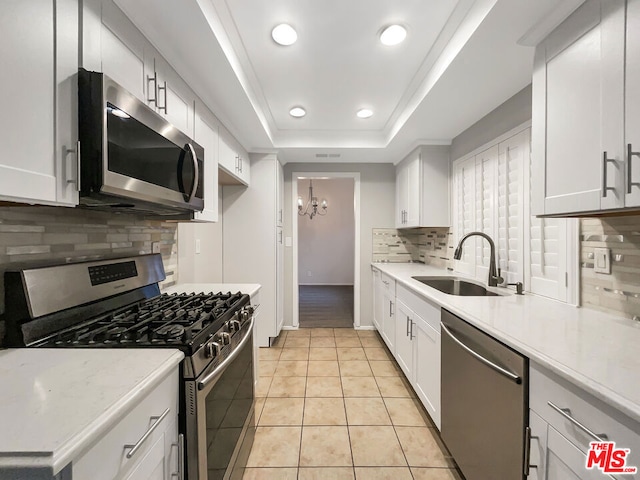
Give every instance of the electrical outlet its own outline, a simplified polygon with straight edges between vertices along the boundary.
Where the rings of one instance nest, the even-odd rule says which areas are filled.
[[[611,250],[608,248],[594,248],[594,255],[595,256],[594,263],[594,272],[597,273],[607,274],[611,274]]]
[[[152,242],[152,253],[160,253],[160,242]]]
[[[311,271],[307,271],[307,277],[312,277],[312,273]]]
[[[200,254],[201,252],[201,240],[199,239],[195,239],[195,254]]]

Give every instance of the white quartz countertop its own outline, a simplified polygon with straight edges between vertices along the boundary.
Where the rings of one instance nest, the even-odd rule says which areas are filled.
[[[210,283],[185,283],[171,286],[162,290],[162,293],[198,293],[203,292],[207,293],[212,292],[240,292],[254,296],[260,289],[262,285],[256,284]]]
[[[576,307],[532,294],[489,297],[465,297],[448,295],[414,280],[411,276],[423,276],[464,275],[421,264],[403,264],[373,263],[372,266],[426,299],[448,310],[535,361],[560,375],[634,419],[640,422],[640,323],[593,310]]]
[[[96,441],[174,370],[184,356],[179,350],[169,349],[58,349],[24,348],[0,351],[0,463],[0,478],[2,469],[40,468],[48,470],[55,476],[86,447]]]

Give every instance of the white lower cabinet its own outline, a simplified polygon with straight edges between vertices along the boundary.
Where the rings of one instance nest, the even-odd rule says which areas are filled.
[[[414,362],[414,389],[437,427],[441,428],[440,392],[441,372],[441,361],[440,357],[441,347],[441,337],[439,324],[437,330],[426,319],[416,316],[414,328],[415,357]],[[440,309],[429,304],[427,309],[434,310],[432,318],[439,323],[440,317]]]
[[[382,328],[381,335],[391,353],[395,354],[395,345],[396,331],[395,318],[396,320],[395,311],[396,306],[395,303],[395,294],[387,290],[383,290],[382,294],[383,300],[383,307]]]
[[[396,360],[402,369],[408,379],[412,382],[413,378],[413,372],[414,346],[412,330],[413,330],[413,323],[417,317],[414,312],[409,309],[401,300],[396,299],[397,310],[395,320],[396,320],[395,341],[395,356]]]
[[[130,480],[168,480],[172,478],[181,478],[179,470],[180,464],[178,454],[178,390],[179,375],[177,369],[144,398],[123,418],[92,445],[77,459],[72,461],[72,480],[101,480],[125,479]]]
[[[529,479],[542,480],[597,480],[615,478],[624,478],[628,480],[640,480],[640,474],[608,475],[596,468],[586,469],[587,454],[591,442],[599,441],[596,436],[605,441],[615,442],[616,448],[630,449],[625,466],[640,466],[640,423],[633,420],[574,385],[532,362],[530,369],[530,419],[531,437]]]
[[[440,307],[434,305],[396,282],[373,266],[374,286],[374,314],[373,318],[374,324],[435,424],[439,430],[441,426],[440,392],[441,371],[441,358]]]
[[[421,297],[415,294],[400,284],[396,289],[398,312],[396,319],[396,358],[412,386],[437,427],[441,427],[440,400],[440,374],[441,364],[440,309]]]

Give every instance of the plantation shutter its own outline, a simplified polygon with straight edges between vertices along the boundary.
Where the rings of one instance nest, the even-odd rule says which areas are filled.
[[[476,226],[475,230],[487,234],[496,242],[495,234],[497,222],[496,207],[496,181],[498,158],[498,146],[496,145],[475,156],[476,174]],[[476,244],[476,265],[475,274],[476,278],[487,281],[490,262],[490,244],[484,239],[476,236],[475,240]]]
[[[454,222],[456,243],[467,233],[474,231],[475,225],[475,156],[468,159],[457,161],[454,166]],[[456,262],[456,270],[467,274],[474,275],[475,271],[475,256],[474,239],[470,239],[464,244],[462,259]]]

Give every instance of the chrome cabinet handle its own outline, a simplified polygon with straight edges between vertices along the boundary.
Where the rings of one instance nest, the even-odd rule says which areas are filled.
[[[162,110],[166,116],[168,114],[167,95],[167,83],[168,82],[164,81],[163,86],[159,86],[157,87],[158,93],[158,95],[161,90],[164,91],[164,104],[165,105],[161,106],[156,103],[157,107],[158,110]]]
[[[153,416],[149,418],[155,421],[147,430],[139,440],[135,444],[131,445],[124,445],[124,449],[130,449],[128,453],[126,454],[126,458],[129,459],[133,457],[141,447],[146,440],[159,425],[162,421],[170,412],[170,408],[168,408],[159,416]]]
[[[216,367],[214,371],[205,376],[201,381],[197,382],[197,386],[198,390],[202,390],[225,369],[230,362],[231,362],[241,353],[242,349],[252,335],[250,335],[253,329],[255,316],[252,316],[250,324],[244,337],[232,351],[230,355],[226,358]],[[254,307],[254,313],[256,307]]]
[[[149,104],[154,103],[157,107],[157,96],[158,98],[157,89],[157,74],[155,71],[153,77],[147,75],[147,88],[148,94],[147,103]],[[152,82],[154,83],[153,93],[154,91],[154,97],[150,99],[149,92],[151,91],[150,86],[151,81]]]
[[[412,340],[416,337],[415,336],[413,333],[413,328],[415,324],[416,323],[411,320],[410,321],[410,330],[409,332],[410,340]]]
[[[577,427],[596,441],[599,442],[604,442],[608,440],[608,436],[603,433],[597,434],[581,423],[573,417],[569,408],[563,408],[559,407],[552,402],[548,400],[547,404],[572,424]]]
[[[537,468],[537,465],[530,465],[530,458],[531,440],[532,438],[531,433],[531,429],[528,425],[525,429],[524,455],[524,470],[523,472],[525,476],[528,476],[530,472],[530,468]]]
[[[76,164],[76,179],[67,179],[67,184],[76,184],[78,192],[81,188],[81,150],[80,139],[76,143],[76,150],[71,149],[67,149],[66,152],[68,154],[75,154],[77,163]]]
[[[602,195],[603,199],[607,197],[607,192],[610,190],[615,191],[615,188],[611,187],[608,187],[607,175],[607,167],[608,163],[615,163],[615,159],[608,159],[606,150],[603,153],[603,170]]]
[[[196,153],[192,145],[193,144],[188,143],[187,146],[191,153],[193,163],[194,171],[194,182],[191,193],[189,198],[189,202],[192,201],[196,193],[199,182],[199,178],[200,174],[198,161],[197,158]]]
[[[632,193],[632,188],[635,184],[635,186],[640,186],[640,183],[633,183],[632,178],[632,161],[634,156],[640,157],[640,152],[634,152],[632,149],[632,145],[630,142],[627,146],[627,193],[630,194]]]
[[[406,336],[409,336],[409,324],[410,320],[409,316],[406,316]]]
[[[178,438],[178,444],[172,444],[172,446],[177,446],[178,452],[178,471],[172,473],[171,476],[172,478],[176,477],[180,480],[185,480],[184,471],[184,435],[179,433]]]
[[[489,367],[500,373],[506,377],[514,381],[515,383],[520,384],[522,383],[522,378],[516,374],[496,364],[485,358],[470,348],[453,335],[451,331],[441,322],[440,324],[443,331],[456,343],[475,358]]]
[[[393,314],[393,309],[392,311],[393,303],[394,302],[389,301],[389,316],[391,317]]]

